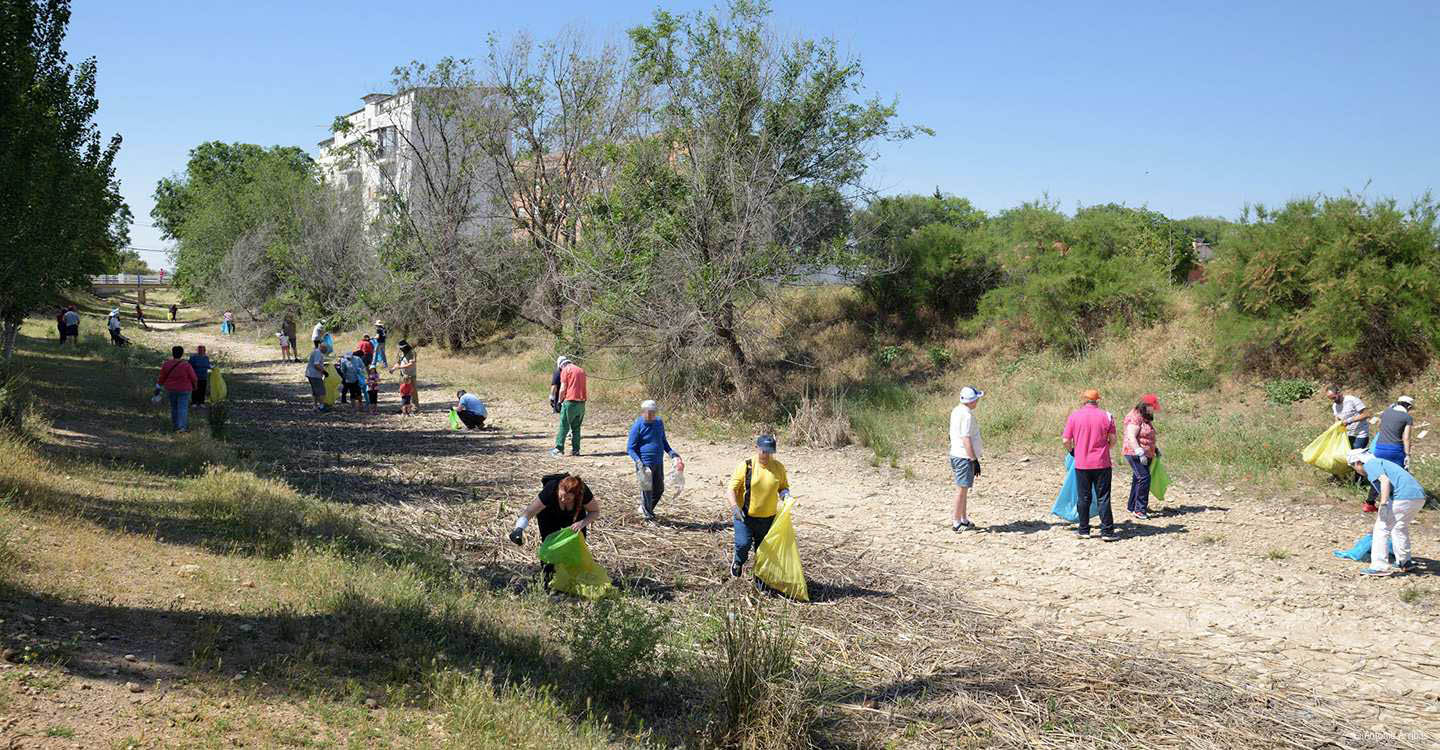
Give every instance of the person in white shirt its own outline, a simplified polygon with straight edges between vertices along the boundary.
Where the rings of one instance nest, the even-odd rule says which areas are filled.
[[[119,317],[119,311],[117,307],[110,312],[107,323],[113,346],[122,346],[121,323]]]
[[[949,460],[954,476],[956,491],[951,525],[954,532],[975,528],[968,516],[967,507],[968,493],[975,479],[981,472],[980,460],[983,449],[979,425],[974,415],[979,400],[985,393],[973,387],[967,386],[960,391],[960,403],[952,411],[949,424],[950,446]]]
[[[312,342],[317,349],[323,341],[325,334],[325,322],[322,320],[315,324],[312,330]]]
[[[324,403],[326,389],[325,384],[325,369],[326,359],[325,354],[317,342],[307,361],[305,375],[311,387],[312,395],[317,412],[328,410]]]
[[[1366,405],[1362,400],[1353,395],[1345,395],[1338,384],[1328,385],[1326,395],[1332,402],[1332,413],[1337,420],[1345,425],[1350,449],[1367,449],[1369,445],[1369,416]],[[1366,512],[1373,512],[1374,493],[1366,501]],[[1361,477],[1357,477],[1357,485],[1364,486],[1366,481]]]

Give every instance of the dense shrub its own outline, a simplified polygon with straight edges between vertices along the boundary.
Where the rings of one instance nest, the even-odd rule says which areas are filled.
[[[1209,270],[1211,302],[1218,311],[1217,337],[1244,368],[1281,377],[1313,372],[1379,383],[1391,382],[1416,372],[1440,346],[1440,229],[1436,222],[1440,208],[1428,195],[1404,211],[1392,200],[1369,202],[1350,197],[1298,199],[1276,213],[1258,209],[1255,221],[1237,229]]]
[[[1271,402],[1278,405],[1287,405],[1307,399],[1314,395],[1318,387],[1314,381],[1294,378],[1267,380],[1262,386],[1267,399]]]
[[[1102,260],[1084,250],[1073,250],[1065,255],[1051,253],[1033,259],[1015,283],[989,292],[981,301],[978,325],[1011,325],[1016,336],[1033,344],[1048,346],[1072,355],[1087,351],[1106,329],[1151,325],[1162,317],[1168,297],[1169,283],[1162,268],[1122,256]]]
[[[1196,393],[1211,389],[1218,381],[1218,374],[1214,365],[1203,362],[1187,354],[1180,354],[1169,360],[1162,368],[1162,375],[1170,382],[1186,391]]]
[[[861,293],[882,313],[898,315],[909,322],[916,322],[924,309],[945,317],[973,315],[981,295],[1001,282],[999,263],[976,248],[972,232],[983,224],[984,214],[964,199],[936,196],[901,196],[878,199],[857,216],[855,229],[860,251],[870,262],[874,272],[861,281]]]
[[[590,693],[623,697],[637,686],[642,677],[656,671],[657,649],[670,619],[664,612],[652,612],[640,603],[622,598],[606,598],[583,605],[578,621],[556,621],[556,636],[565,640],[576,632],[585,633],[585,647],[574,649],[573,658],[576,676]]]

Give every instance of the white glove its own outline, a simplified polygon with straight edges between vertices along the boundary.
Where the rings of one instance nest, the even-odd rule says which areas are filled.
[[[1142,454],[1139,458],[1142,465],[1147,465],[1150,463],[1150,459],[1148,455]]]

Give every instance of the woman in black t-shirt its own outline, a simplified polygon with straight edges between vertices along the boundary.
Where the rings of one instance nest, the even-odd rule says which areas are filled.
[[[579,534],[586,534],[600,510],[592,492],[580,477],[562,473],[542,477],[542,488],[535,500],[522,511],[509,535],[510,540],[517,544],[523,544],[525,529],[532,518],[537,520],[542,541],[554,532],[567,527]],[[547,563],[542,565],[547,586],[555,568]]]

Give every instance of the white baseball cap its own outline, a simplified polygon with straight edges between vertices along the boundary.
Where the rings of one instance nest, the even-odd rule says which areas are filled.
[[[1415,402],[1413,397],[1406,395],[1401,395],[1396,401],[1410,407]]]
[[[647,399],[640,404],[641,411],[658,411],[658,405],[656,401]]]
[[[960,403],[965,404],[974,403],[984,396],[984,392],[971,386],[965,386],[960,393]]]
[[[1374,457],[1371,453],[1363,449],[1352,449],[1347,454],[1347,464],[1365,463]]]
[[[567,356],[561,356],[557,357],[556,363],[556,367],[559,368],[570,361]]]

